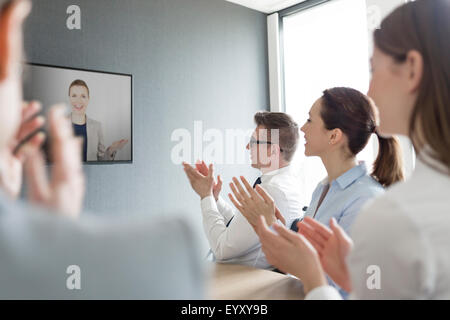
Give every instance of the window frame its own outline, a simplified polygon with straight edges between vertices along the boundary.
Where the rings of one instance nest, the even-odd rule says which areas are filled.
[[[278,94],[280,95],[280,102],[281,104],[279,108],[281,112],[286,112],[286,104],[285,71],[285,65],[284,42],[284,29],[283,25],[284,18],[312,8],[329,2],[334,0],[307,0],[300,3],[279,11],[277,12],[278,16],[278,28],[279,44],[278,42],[279,50],[280,77],[279,81],[280,91]]]

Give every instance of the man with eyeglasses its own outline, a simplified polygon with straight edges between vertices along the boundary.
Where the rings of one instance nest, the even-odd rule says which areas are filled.
[[[299,127],[287,113],[265,112],[258,112],[254,117],[256,127],[246,148],[250,153],[252,167],[260,170],[262,174],[255,182],[253,186],[259,185],[269,193],[284,216],[278,216],[279,220],[289,228],[294,220],[302,217],[302,206],[300,202],[300,192],[296,178],[291,169],[290,163],[297,149],[299,137]],[[203,162],[192,167],[184,162],[184,169],[194,191],[200,196],[204,230],[212,251],[214,260],[223,263],[240,264],[265,269],[274,269],[266,260],[258,237],[253,228],[242,214],[220,196],[222,181],[219,175],[216,183],[213,172],[213,165],[208,166]]]

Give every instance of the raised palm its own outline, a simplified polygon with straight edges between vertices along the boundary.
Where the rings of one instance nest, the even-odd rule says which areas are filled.
[[[222,181],[220,175],[218,175],[217,177],[217,181],[218,182],[214,181],[213,188],[213,194],[216,201],[218,201],[222,186]],[[204,161],[202,161],[196,163],[196,170],[204,176],[208,176],[209,172],[209,168],[208,167]]]
[[[128,140],[126,139],[120,139],[122,140],[115,141],[109,148],[111,152],[117,151],[122,149],[128,142]]]

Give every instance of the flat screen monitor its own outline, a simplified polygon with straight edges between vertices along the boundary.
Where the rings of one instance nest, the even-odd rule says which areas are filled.
[[[133,161],[132,119],[133,93],[132,75],[109,72],[88,70],[38,64],[26,63],[25,69],[24,97],[26,101],[38,101],[42,103],[44,115],[48,110],[50,106],[63,103],[66,107],[67,117],[71,120],[74,134],[83,138],[82,159],[86,164],[97,164],[128,163]],[[47,142],[44,147],[46,151],[48,161],[51,162],[51,158],[48,152],[49,146]]]

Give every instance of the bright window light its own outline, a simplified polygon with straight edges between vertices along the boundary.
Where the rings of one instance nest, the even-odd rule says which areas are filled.
[[[313,103],[320,97],[325,89],[336,87],[350,87],[367,94],[370,77],[366,1],[356,0],[334,0],[283,18],[284,56],[284,79],[286,112],[292,115],[301,127],[308,118],[308,113]],[[319,158],[305,158],[304,153],[304,141],[302,133],[299,149],[293,163],[297,173],[304,196],[303,202],[308,206],[312,194],[319,181],[325,178],[327,174]],[[358,159],[366,161],[370,170],[378,149],[376,138],[372,138],[365,150],[359,154]]]

